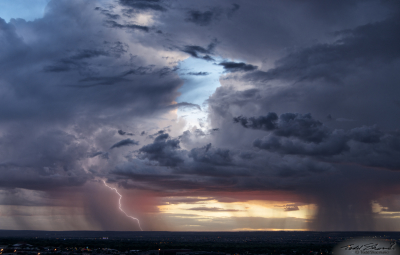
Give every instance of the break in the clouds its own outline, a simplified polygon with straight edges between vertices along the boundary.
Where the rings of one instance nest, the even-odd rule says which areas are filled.
[[[18,11],[24,9],[18,1],[0,7],[10,11],[0,13],[0,173],[0,229],[98,230],[138,230],[138,226],[119,212],[115,195],[102,183],[118,188],[122,195],[124,210],[139,218],[145,230],[239,230],[264,229],[335,230],[399,230],[394,214],[399,212],[400,137],[399,128],[400,102],[399,5],[392,1],[256,1],[232,0],[214,1],[113,0],[85,1],[53,0],[43,2],[31,16]]]

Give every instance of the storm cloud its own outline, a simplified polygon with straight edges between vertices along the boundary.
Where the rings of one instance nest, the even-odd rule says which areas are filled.
[[[223,66],[226,71],[228,72],[232,72],[245,71],[243,72],[253,71],[257,69],[257,66],[252,65],[243,63],[243,62],[238,63],[234,62],[221,62],[219,65]]]
[[[140,144],[136,141],[131,139],[124,139],[126,140],[122,140],[116,143],[110,147],[110,149],[117,148],[124,146],[136,145]]]
[[[252,208],[243,206],[259,200],[269,210],[277,210],[281,215],[290,214],[308,218],[284,218],[298,229],[321,230],[396,230],[393,224],[381,225],[382,221],[395,222],[387,212],[398,213],[400,165],[399,99],[400,65],[400,6],[392,1],[338,1],[334,3],[317,1],[203,1],[123,0],[113,1],[51,0],[39,18],[28,21],[17,16],[7,21],[0,17],[0,97],[0,206],[9,206],[15,197],[15,206],[68,208],[64,224],[54,224],[61,229],[137,230],[137,226],[119,215],[118,208],[110,207],[116,200],[103,181],[127,195],[126,205],[130,211],[142,219],[144,228],[156,230],[188,230],[184,226],[204,224],[206,230],[227,229],[225,224],[235,224],[232,219],[221,219],[212,226],[188,215],[178,227],[168,225],[166,218],[171,219],[179,214],[167,215],[159,208],[185,205],[189,213],[249,213]],[[0,226],[0,228],[37,228],[37,223],[27,221]],[[267,228],[276,227],[277,218],[250,217]],[[204,92],[204,101],[197,99]],[[245,224],[236,224],[246,230]],[[281,228],[292,229],[288,224]],[[43,224],[43,229],[53,224]]]

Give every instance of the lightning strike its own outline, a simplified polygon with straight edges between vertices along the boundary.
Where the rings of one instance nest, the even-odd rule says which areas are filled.
[[[122,196],[118,191],[116,188],[110,187],[110,186],[106,184],[105,180],[103,180],[104,185],[109,188],[115,191],[119,196],[119,210],[122,212],[128,217],[132,219],[137,221],[138,225],[142,232],[144,230],[141,227],[139,219],[136,218],[127,214],[122,208],[121,203]]]

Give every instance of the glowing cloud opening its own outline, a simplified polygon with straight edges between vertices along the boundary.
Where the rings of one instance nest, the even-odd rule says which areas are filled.
[[[127,214],[122,208],[121,203],[122,196],[118,191],[116,188],[110,187],[109,184],[108,186],[104,180],[103,181],[104,185],[109,188],[115,191],[119,196],[119,210],[122,212],[128,217],[134,220],[136,220],[141,231],[143,231],[143,229],[141,227],[139,219],[136,218]]]

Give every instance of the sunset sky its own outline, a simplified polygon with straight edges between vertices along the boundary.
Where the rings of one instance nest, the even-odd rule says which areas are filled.
[[[0,0],[0,229],[31,230],[107,230],[140,231],[138,223],[124,214],[137,218],[145,231],[168,231],[363,230],[400,231],[400,2],[393,0],[284,1],[268,0],[89,0]],[[119,196],[112,187],[122,195],[120,211]]]

